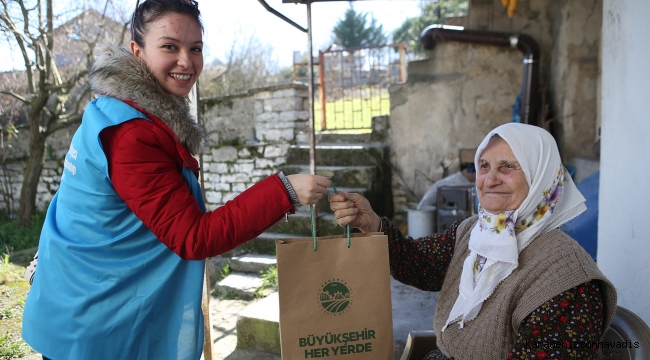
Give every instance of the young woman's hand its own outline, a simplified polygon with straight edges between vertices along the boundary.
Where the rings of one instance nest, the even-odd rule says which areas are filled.
[[[296,194],[300,203],[304,205],[314,205],[322,196],[326,192],[327,188],[331,183],[328,177],[316,175],[304,174],[287,175],[286,177]]]
[[[356,193],[348,193],[340,192],[336,194],[331,194],[327,197],[330,203],[330,208],[334,211],[337,221],[340,226],[344,226],[348,224],[352,227],[358,228],[363,232],[375,232],[379,231],[381,221],[378,215],[374,212],[366,198]]]

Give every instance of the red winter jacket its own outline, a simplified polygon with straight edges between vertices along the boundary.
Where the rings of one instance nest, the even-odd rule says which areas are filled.
[[[147,114],[153,121],[135,119],[103,130],[100,135],[109,166],[109,176],[117,193],[135,214],[156,236],[163,243],[182,258],[188,260],[198,260],[224,253],[259,235],[278,221],[288,212],[293,213],[294,208],[287,191],[279,177],[273,175],[259,182],[222,206],[211,212],[202,213],[181,174],[183,164],[198,173],[198,163],[186,148],[178,142],[171,129],[151,114]]]

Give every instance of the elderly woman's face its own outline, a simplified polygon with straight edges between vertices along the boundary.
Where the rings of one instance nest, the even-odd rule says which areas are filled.
[[[502,139],[497,137],[493,137],[484,150],[479,159],[479,168],[477,172],[476,182],[480,204],[487,211],[493,214],[497,214],[504,211],[517,209],[528,195],[529,187],[524,173],[509,145]]]

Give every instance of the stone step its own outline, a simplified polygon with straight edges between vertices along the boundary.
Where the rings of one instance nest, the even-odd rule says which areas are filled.
[[[433,326],[433,317],[438,297],[438,293],[422,291],[396,281],[391,276],[391,291],[394,343],[394,359],[400,359],[410,330],[431,330]],[[264,299],[249,306],[240,313],[237,323],[238,348],[280,353],[279,318],[279,298],[277,293],[273,293]]]
[[[287,222],[281,220],[269,229],[269,232],[273,233],[286,234],[302,237],[307,237],[311,236],[311,219],[308,207],[306,211],[298,211],[294,214],[289,216],[289,221]],[[331,213],[319,213],[316,220],[318,225],[318,236],[336,235],[342,233],[342,229],[336,221],[335,216]]]
[[[226,265],[229,266],[231,258],[223,255],[218,256],[207,259],[208,268],[210,280],[210,285],[213,290],[216,286],[216,284],[220,278],[223,270]]]
[[[272,290],[265,289],[268,291],[261,290],[263,283],[261,276],[246,273],[232,272],[222,280],[215,285],[215,290],[223,296],[249,300],[261,296],[268,295]]]
[[[219,280],[222,275],[223,269],[227,264],[229,272],[259,275],[270,267],[277,264],[275,253],[275,238],[289,238],[293,236],[282,234],[272,234],[272,238],[264,234],[265,238],[257,238],[250,241],[261,243],[255,247],[258,251],[262,250],[267,252],[250,252],[252,246],[247,243],[228,253],[208,259],[208,265],[211,287],[220,291],[234,291],[231,289],[221,288],[221,290],[217,287]],[[229,286],[229,283],[224,284]]]
[[[366,130],[346,131],[347,132],[337,131],[320,131],[315,134],[316,143],[329,143],[352,142],[372,142],[372,133],[370,128]]]
[[[213,287],[215,286],[214,282],[218,277],[224,264],[228,264],[231,270],[237,271],[239,264],[233,264],[233,259],[244,257],[249,255],[254,256],[267,256],[271,259],[275,259],[276,249],[275,243],[277,239],[298,238],[307,237],[311,236],[311,233],[299,234],[292,234],[269,232],[264,232],[256,238],[221,256],[210,258],[209,262],[210,268],[210,274]]]
[[[270,255],[275,256],[276,250],[275,239],[292,238],[297,238],[309,236],[309,234],[300,235],[269,232],[264,232],[256,238],[252,240],[248,243],[243,245],[248,250],[252,249],[254,251],[247,251],[247,253],[254,253],[259,254]]]
[[[254,274],[261,274],[272,266],[277,265],[276,257],[272,255],[254,254],[246,254],[241,256],[234,256],[231,260],[230,265],[230,269],[235,272]]]
[[[380,165],[388,158],[388,144],[382,142],[362,143],[321,143],[316,145],[317,158],[316,158],[318,166],[342,166],[359,165],[363,166]],[[291,145],[288,151],[286,164],[309,164],[309,145],[305,144],[299,144],[295,145]]]
[[[317,144],[317,173],[330,176],[339,190],[346,188],[364,189],[361,194],[368,199],[374,211],[381,215],[392,216],[393,212],[393,202],[391,184],[391,170],[388,158],[389,149],[386,143],[380,142],[370,143],[337,143]],[[287,173],[308,172],[309,156],[309,147],[305,145],[292,145],[289,149],[286,163],[281,169]],[[326,199],[319,202],[317,206],[321,212],[330,212]]]
[[[337,187],[337,189],[342,187],[365,188],[370,184],[377,179],[377,167],[369,165],[339,166],[322,166],[318,165],[316,168],[316,174],[329,177]],[[297,165],[293,165],[284,165],[279,168],[286,174],[284,175],[297,174],[310,174],[310,168],[308,164]]]
[[[237,348],[268,352],[280,354],[279,315],[279,302],[278,293],[275,292],[263,299],[245,308],[239,315],[237,322]]]
[[[246,254],[276,255],[275,244],[275,240],[283,238],[298,238],[311,236],[311,232],[302,234],[290,234],[267,231],[261,234],[257,237],[245,243],[230,251],[209,260],[215,263],[217,258],[227,258],[229,264],[231,258],[238,256],[242,256]],[[309,208],[307,207],[306,213],[302,213],[302,217],[309,216]],[[291,220],[293,215],[289,216]]]

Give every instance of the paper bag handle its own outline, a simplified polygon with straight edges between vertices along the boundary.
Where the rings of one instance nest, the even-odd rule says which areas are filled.
[[[313,239],[313,250],[315,251],[317,250],[316,229],[315,224],[314,205],[310,205],[311,221],[311,228]],[[345,232],[347,236],[347,246],[349,249],[351,244],[350,239],[350,226],[348,223],[345,227]],[[336,187],[333,182],[333,181],[330,180],[334,193],[338,193],[338,191]]]

